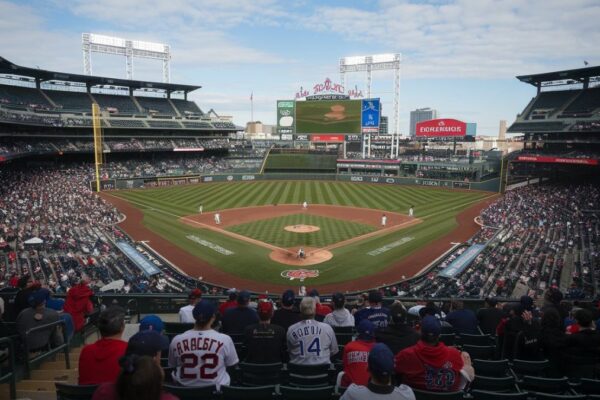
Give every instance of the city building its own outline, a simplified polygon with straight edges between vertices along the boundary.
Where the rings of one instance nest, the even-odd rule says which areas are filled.
[[[426,121],[438,118],[438,114],[437,110],[429,108],[421,108],[410,112],[410,138],[414,138],[416,134],[416,124],[423,121]]]

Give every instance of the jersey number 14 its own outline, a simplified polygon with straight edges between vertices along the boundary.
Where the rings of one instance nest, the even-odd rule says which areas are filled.
[[[320,354],[321,350],[319,337],[316,337],[311,341],[306,350],[307,353],[315,353],[317,357],[321,355]],[[299,342],[300,346],[300,355],[303,356],[305,355],[304,343],[305,342],[301,341]]]

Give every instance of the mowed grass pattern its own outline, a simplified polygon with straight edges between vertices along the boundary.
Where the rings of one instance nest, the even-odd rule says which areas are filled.
[[[113,192],[111,194],[128,200],[144,212],[144,225],[175,245],[225,271],[252,280],[298,286],[300,282],[289,282],[282,279],[279,272],[286,267],[269,259],[269,250],[216,232],[183,224],[177,219],[182,216],[197,214],[199,205],[203,205],[205,212],[241,207],[280,204],[300,204],[305,200],[312,204],[327,204],[370,208],[407,214],[410,206],[415,206],[415,216],[424,220],[420,224],[401,230],[368,238],[357,243],[335,249],[331,260],[318,265],[320,276],[311,280],[311,284],[323,284],[347,281],[378,272],[454,229],[457,225],[455,217],[460,211],[493,194],[481,192],[456,191],[414,186],[362,184],[345,182],[302,181],[259,181],[261,182],[218,183]],[[225,256],[191,241],[185,237],[190,233],[235,252],[233,256]],[[413,240],[375,256],[367,255],[372,251],[409,235]]]
[[[285,216],[261,220],[229,227],[228,226],[227,230],[284,248],[296,246],[318,247],[319,248],[374,231],[374,227],[368,225],[347,221],[308,214],[294,214]],[[285,227],[301,224],[318,226],[320,230],[315,232],[307,233],[300,233],[285,231]]]

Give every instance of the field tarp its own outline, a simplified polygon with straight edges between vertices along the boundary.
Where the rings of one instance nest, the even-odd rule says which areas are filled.
[[[148,260],[139,252],[128,243],[123,241],[117,241],[116,244],[119,249],[138,267],[145,276],[149,277],[160,273],[160,269]]]
[[[440,272],[439,272],[438,276],[449,278],[453,278],[460,273],[485,249],[486,245],[484,244],[475,244],[472,245],[450,264]]]

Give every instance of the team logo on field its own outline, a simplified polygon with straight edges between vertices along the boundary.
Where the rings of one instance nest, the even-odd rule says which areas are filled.
[[[285,270],[281,272],[281,276],[290,280],[299,279],[297,280],[303,281],[307,278],[315,278],[319,276],[319,270],[314,270],[298,269],[296,270]]]

